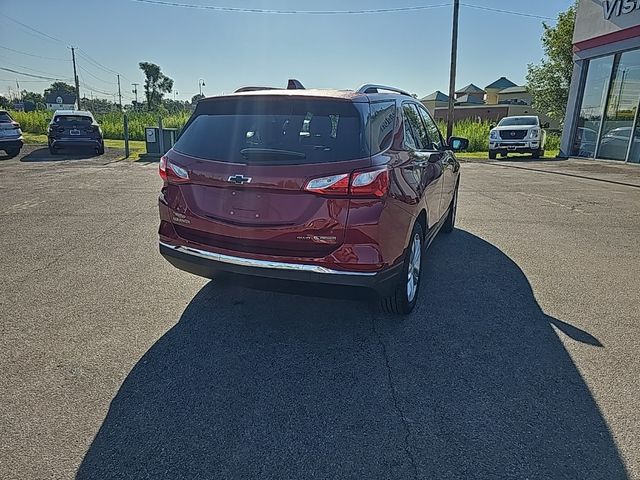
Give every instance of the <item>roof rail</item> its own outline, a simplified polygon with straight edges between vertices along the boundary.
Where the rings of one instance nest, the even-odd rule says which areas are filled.
[[[379,93],[379,90],[383,90],[396,93],[403,95],[413,97],[409,93],[403,90],[393,87],[383,85],[373,84],[366,84],[362,86],[357,90],[358,93],[369,94]]]
[[[275,90],[280,89],[276,87],[258,86],[246,86],[244,87],[239,88],[233,92],[235,93],[248,92],[266,90]]]

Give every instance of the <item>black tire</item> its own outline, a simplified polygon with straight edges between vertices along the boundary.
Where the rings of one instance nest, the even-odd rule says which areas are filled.
[[[51,146],[49,146],[49,151],[51,155],[56,155],[58,154],[58,150],[55,148]]]
[[[450,233],[454,231],[457,212],[458,189],[457,185],[452,199],[449,209],[447,217],[442,227],[442,231],[446,233]]]
[[[423,270],[422,266],[424,259],[424,234],[422,225],[417,221],[412,231],[409,245],[406,251],[401,274],[398,278],[393,291],[389,296],[381,298],[379,302],[379,307],[382,312],[398,315],[407,315],[413,310],[418,300],[420,287],[420,280]],[[412,279],[409,278],[409,270],[411,267],[414,251],[414,245],[418,241],[417,250],[420,256],[418,260],[418,272],[413,275]],[[416,286],[411,299],[409,294],[410,286],[410,280]]]
[[[538,150],[532,154],[532,158],[535,159],[539,159],[541,155],[541,150]]]
[[[490,160],[495,160],[497,157],[497,153],[493,151],[489,151],[489,152],[488,156]]]
[[[508,154],[506,151],[505,153],[501,154],[501,158],[503,159],[507,159],[508,158]]]
[[[105,153],[105,149],[104,144],[100,144],[102,145],[96,148],[96,154],[99,155],[103,155]]]
[[[5,151],[9,159],[16,157],[20,152],[20,151],[19,147],[18,149],[10,149]]]

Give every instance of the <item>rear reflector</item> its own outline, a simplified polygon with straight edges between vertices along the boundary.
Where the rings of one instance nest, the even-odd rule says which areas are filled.
[[[305,189],[310,192],[325,195],[367,197],[381,198],[387,193],[389,185],[389,171],[385,168],[376,170],[371,171],[355,172],[352,174],[342,174],[312,179],[306,184]]]

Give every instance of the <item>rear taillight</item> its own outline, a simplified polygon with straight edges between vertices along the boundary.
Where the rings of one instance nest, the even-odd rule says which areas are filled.
[[[159,163],[159,174],[162,179],[165,183],[184,183],[189,181],[189,176],[187,170],[174,164],[172,164],[166,156],[162,156]]]
[[[357,172],[353,174],[351,182],[351,195],[361,197],[372,197],[381,198],[387,193],[389,185],[389,172],[386,168],[377,170],[365,172]]]
[[[162,180],[166,183],[167,181],[167,159],[164,155],[160,158],[159,165],[159,174]]]
[[[358,171],[351,174],[342,174],[318,178],[310,180],[305,186],[305,190],[316,194],[336,196],[347,196],[372,198],[381,198],[387,193],[389,185],[389,170],[386,168],[369,171]]]
[[[348,195],[349,185],[349,174],[340,174],[331,176],[318,178],[310,180],[305,187],[306,190],[315,193],[331,195]]]

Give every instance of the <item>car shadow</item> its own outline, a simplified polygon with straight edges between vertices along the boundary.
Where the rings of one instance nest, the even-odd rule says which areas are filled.
[[[563,158],[549,157],[542,157],[537,159],[530,155],[523,155],[519,156],[511,156],[504,158],[498,157],[496,161],[522,162],[524,163],[535,162],[551,162],[551,163],[567,161],[568,158],[561,157]]]
[[[509,257],[491,244],[467,232],[459,230],[438,237],[428,252],[419,306],[412,315],[402,320],[372,312],[365,304],[352,301],[293,296],[209,283],[190,302],[177,323],[145,353],[123,382],[78,471],[78,479],[109,478],[399,478],[628,478],[611,434],[590,391],[559,337],[564,335],[591,348],[607,348],[587,332],[543,313],[525,275]]]
[[[36,149],[20,158],[20,162],[49,162],[75,160],[87,160],[101,157],[95,151],[95,149],[88,148],[84,149],[60,149],[56,155],[52,155],[47,147]]]

